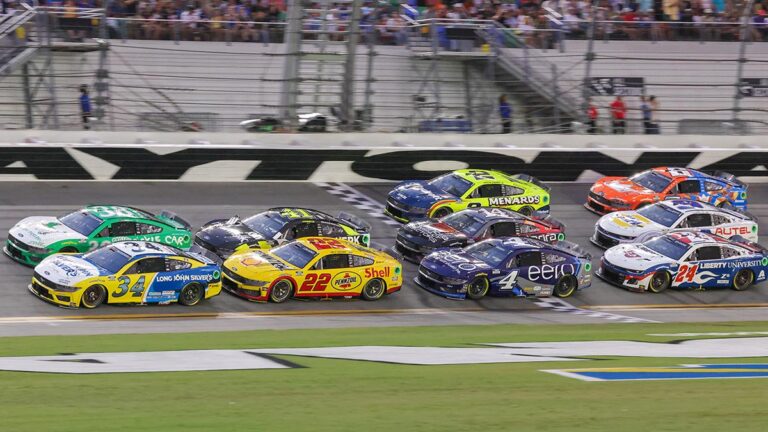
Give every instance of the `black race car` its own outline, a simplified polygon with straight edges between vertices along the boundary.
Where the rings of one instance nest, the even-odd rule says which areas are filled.
[[[269,249],[284,242],[303,237],[329,237],[340,238],[366,246],[370,246],[370,224],[350,214],[342,212],[336,217],[317,210],[298,208],[272,208],[242,220],[237,216],[227,219],[214,220],[207,223],[195,234],[191,251],[199,253],[220,263],[235,252],[253,249]]]

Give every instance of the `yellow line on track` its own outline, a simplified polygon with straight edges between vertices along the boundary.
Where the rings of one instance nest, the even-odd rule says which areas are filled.
[[[768,307],[768,303],[736,303],[732,304],[651,304],[629,305],[585,305],[580,307],[584,309],[599,311],[619,311],[646,310],[685,309],[720,309],[743,308],[763,308]]]
[[[345,315],[392,314],[434,314],[458,312],[477,312],[486,310],[479,308],[445,308],[441,309],[396,309],[346,310],[277,311],[269,312],[209,312],[189,313],[119,314],[89,315],[19,317],[0,317],[0,323],[67,321],[90,321],[113,320],[168,319],[180,319],[201,318],[205,319],[220,318],[276,317],[289,316],[322,316]]]

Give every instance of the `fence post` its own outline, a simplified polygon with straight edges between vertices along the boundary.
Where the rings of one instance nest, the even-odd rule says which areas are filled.
[[[750,16],[754,4],[754,0],[748,0],[742,12],[740,27],[740,33],[739,56],[737,62],[737,66],[735,88],[732,119],[734,122],[738,121],[741,108],[740,103],[743,96],[740,90],[740,86],[743,76],[743,71],[744,65],[747,61],[746,56],[746,44],[751,31],[750,24]]]
[[[592,63],[595,59],[594,48],[594,44],[597,22],[597,5],[595,4],[592,8],[592,21],[589,28],[587,36],[588,42],[587,52],[585,55],[585,72],[582,93],[582,111],[580,117],[583,123],[587,123],[588,120],[586,116],[590,94],[590,89],[589,85],[591,78]]]
[[[553,90],[553,96],[554,104],[553,109],[554,123],[556,127],[555,133],[561,133],[560,108],[560,92],[558,84],[558,73],[556,64],[552,64],[551,66],[552,82],[551,86]]]

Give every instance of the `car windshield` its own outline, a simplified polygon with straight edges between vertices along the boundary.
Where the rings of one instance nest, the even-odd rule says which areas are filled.
[[[471,257],[482,261],[493,267],[497,267],[508,255],[508,251],[501,247],[496,242],[482,242],[466,248],[466,253]]]
[[[662,236],[644,243],[643,246],[655,252],[678,261],[688,250],[690,246],[666,236]]]
[[[116,273],[130,261],[131,257],[114,247],[109,247],[98,249],[83,256],[84,259],[99,267],[107,270],[112,274]]]
[[[671,182],[671,180],[663,175],[651,170],[649,170],[638,174],[630,178],[632,182],[657,193],[664,191]]]
[[[276,248],[271,251],[271,254],[276,256],[288,263],[298,268],[305,268],[310,261],[318,254],[299,242],[293,242],[280,247]]]
[[[286,220],[279,215],[278,212],[268,212],[262,213],[249,217],[242,222],[251,229],[267,238],[273,238],[282,229],[286,222]]]
[[[88,236],[96,230],[101,224],[102,220],[88,212],[84,211],[77,211],[79,212],[74,212],[62,217],[58,218],[60,222],[69,228],[85,236]]]
[[[681,213],[663,204],[659,203],[657,204],[651,205],[638,210],[637,213],[649,219],[654,222],[670,228],[678,219],[681,215]]]
[[[440,176],[430,181],[429,184],[445,192],[458,197],[462,197],[472,185],[470,182],[454,174],[445,174],[447,175]]]
[[[467,212],[460,212],[448,216],[442,219],[441,222],[456,230],[461,232],[469,236],[473,236],[484,226],[484,222]]]

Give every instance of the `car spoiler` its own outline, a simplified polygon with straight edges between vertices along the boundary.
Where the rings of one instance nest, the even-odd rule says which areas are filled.
[[[563,231],[565,231],[566,225],[562,222],[556,219],[550,215],[547,215],[541,218],[538,218],[539,220],[548,224]]]
[[[510,176],[511,177],[523,181],[531,183],[543,189],[549,193],[552,188],[537,178],[527,174],[515,174]]]
[[[359,230],[371,233],[371,225],[366,221],[354,215],[343,211],[338,214],[337,218],[350,224],[355,228]]]
[[[156,216],[159,218],[171,222],[179,227],[187,230],[191,230],[193,228],[189,222],[182,218],[177,214],[173,212],[167,210],[163,210]]]
[[[736,176],[730,173],[722,171],[715,171],[713,174],[714,177],[721,179],[734,184],[745,190],[749,187],[747,184],[739,180],[738,180]]]
[[[582,258],[589,260],[593,259],[592,258],[591,254],[584,249],[580,246],[574,243],[568,241],[562,240],[554,244],[556,248],[570,253]]]
[[[768,249],[758,243],[750,241],[743,237],[739,235],[735,235],[728,240],[735,242],[752,250],[756,252],[759,252],[765,255],[768,255]]]
[[[726,201],[720,205],[720,209],[736,214],[744,216],[755,222],[759,222],[757,216],[744,209],[737,208],[733,206],[730,202]]]

